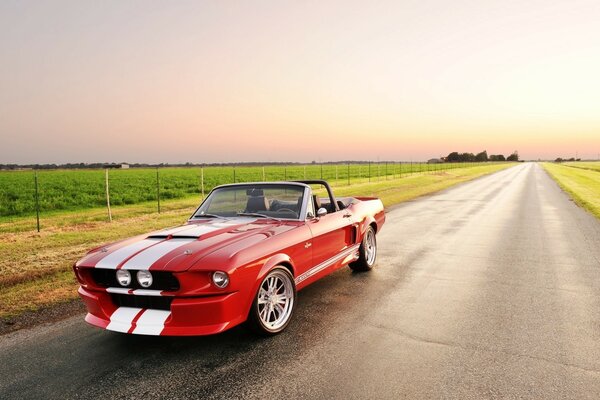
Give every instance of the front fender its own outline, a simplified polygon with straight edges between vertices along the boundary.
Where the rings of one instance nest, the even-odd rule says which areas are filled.
[[[259,288],[260,284],[266,275],[274,268],[279,265],[283,265],[291,269],[291,274],[295,279],[296,273],[295,266],[291,258],[286,254],[282,253],[278,253],[273,255],[266,260],[263,264],[258,273],[250,294],[250,300],[244,314],[248,315],[256,294]]]

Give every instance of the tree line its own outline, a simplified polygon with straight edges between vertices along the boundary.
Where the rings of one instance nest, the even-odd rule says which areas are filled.
[[[453,152],[449,153],[447,157],[443,157],[442,160],[445,162],[475,162],[498,161],[519,161],[519,156],[517,151],[515,151],[507,157],[501,154],[493,154],[488,156],[487,151],[485,150],[481,152],[476,154],[470,153],[464,152],[466,153]]]

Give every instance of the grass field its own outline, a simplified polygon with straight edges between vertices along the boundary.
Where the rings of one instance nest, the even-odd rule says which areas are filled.
[[[560,187],[568,193],[578,205],[586,209],[600,219],[600,163],[588,162],[583,163],[577,162],[577,167],[570,166],[570,163],[563,164],[551,163],[544,163],[542,164],[546,171],[556,180]]]
[[[585,161],[581,162],[566,162],[561,164],[563,165],[571,167],[583,169],[587,169],[600,172],[600,163],[599,161],[593,162],[595,161]]]
[[[322,164],[275,166],[209,167],[163,168],[157,169],[109,169],[109,182],[110,202],[112,206],[129,205],[157,201],[159,190],[161,200],[180,199],[207,192],[217,185],[236,182],[285,180],[292,179],[315,179],[322,178],[339,185],[360,182],[375,181],[413,173],[434,172],[471,166],[474,164],[449,164],[393,163],[352,164]],[[66,210],[82,210],[106,207],[105,170],[39,170],[38,175],[38,186],[39,206],[42,216]],[[18,216],[33,216],[36,210],[35,171],[0,171],[0,220],[6,221]]]
[[[77,286],[70,266],[89,249],[107,242],[153,230],[183,223],[199,203],[201,197],[197,194],[180,199],[164,201],[162,214],[156,213],[156,205],[152,202],[126,206],[116,207],[112,224],[106,221],[104,208],[95,208],[74,212],[56,212],[44,218],[44,228],[40,234],[31,230],[31,217],[15,217],[8,221],[0,221],[0,318],[7,319],[22,312],[75,299]],[[333,188],[337,195],[372,195],[380,197],[387,206],[440,190],[514,165],[510,163],[503,163],[452,169],[433,173],[425,173],[393,178],[374,180],[369,182],[355,180],[350,186],[339,183]]]

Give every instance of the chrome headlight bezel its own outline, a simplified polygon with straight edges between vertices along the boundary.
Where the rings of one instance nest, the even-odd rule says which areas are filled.
[[[146,288],[150,288],[148,287],[152,286],[153,281],[153,277],[151,272],[146,270],[141,270],[137,272],[136,277],[137,281],[141,287]]]
[[[121,286],[126,287],[130,285],[132,280],[132,277],[130,271],[121,269],[120,269],[116,271],[115,276],[117,281]]]
[[[226,272],[222,271],[217,271],[213,272],[211,277],[214,285],[219,288],[222,289],[226,288],[229,284],[230,281],[229,276]]]

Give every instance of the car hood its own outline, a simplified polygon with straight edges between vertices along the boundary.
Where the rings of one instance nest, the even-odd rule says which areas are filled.
[[[216,219],[196,221],[191,221],[184,225],[142,235],[93,250],[77,263],[78,266],[114,269],[119,268],[136,270],[140,269],[161,270],[175,272],[185,271],[202,258],[209,254],[226,246],[233,246],[232,251],[240,250],[233,245],[244,240],[244,247],[248,242],[247,238],[253,238],[250,242],[254,244],[282,232],[293,228],[296,224],[282,221],[242,218],[236,219]]]

